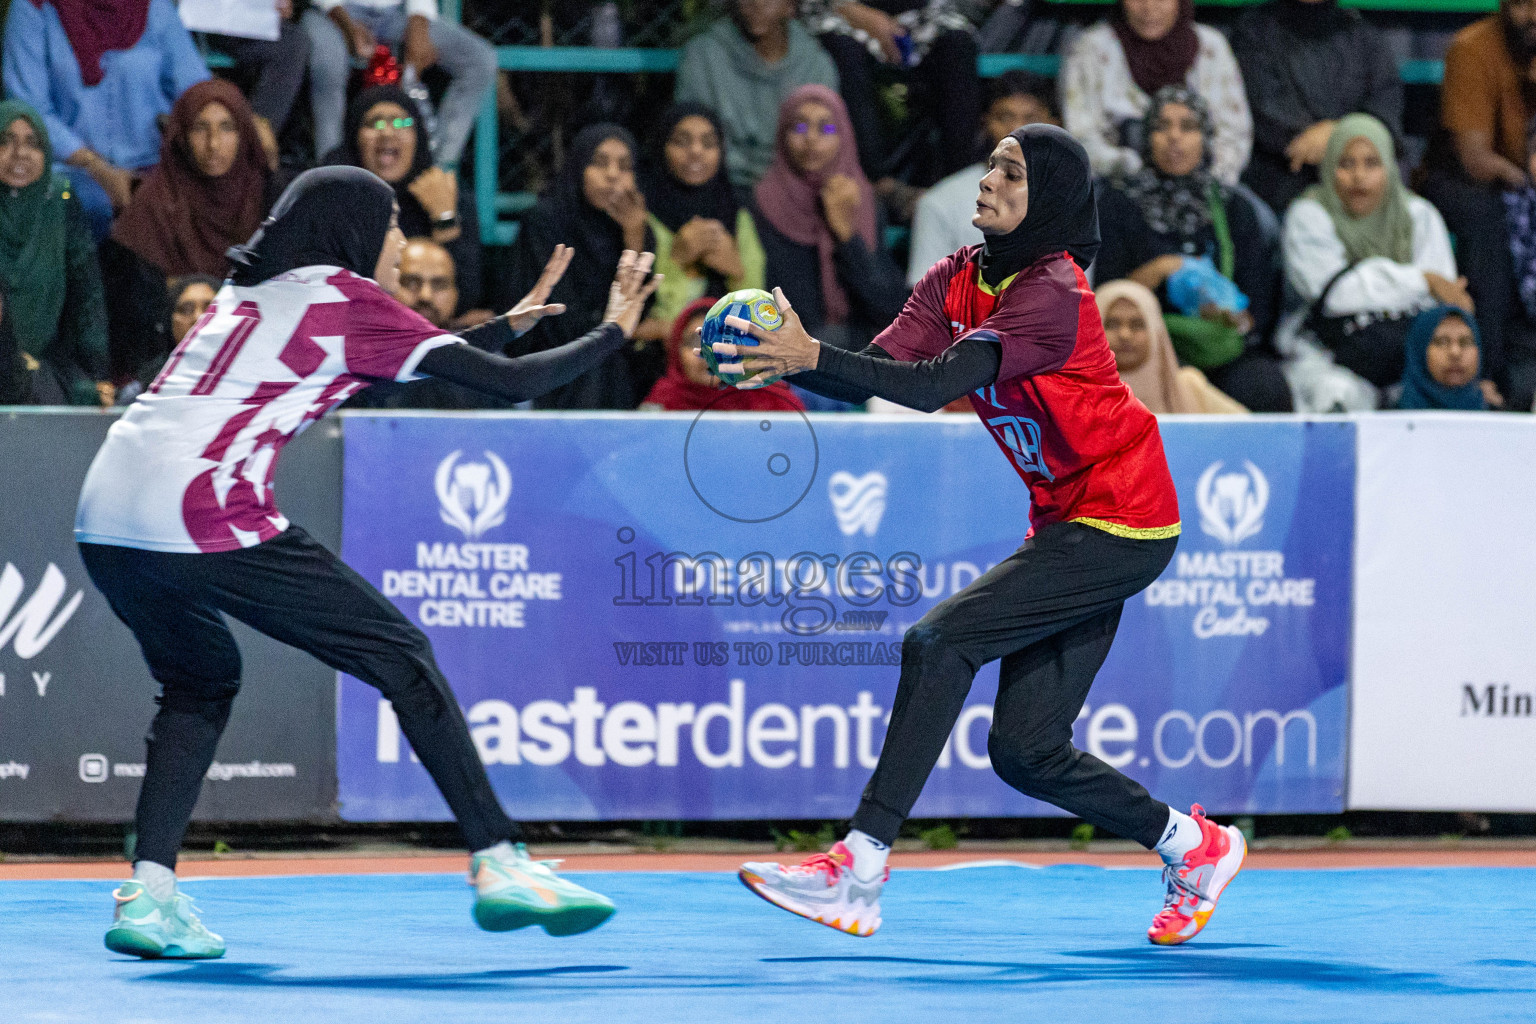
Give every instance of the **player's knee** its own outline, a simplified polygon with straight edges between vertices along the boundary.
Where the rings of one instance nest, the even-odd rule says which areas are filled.
[[[1072,764],[1073,750],[1069,742],[1054,744],[1032,742],[993,731],[988,734],[988,753],[994,772],[1012,787],[1030,796],[1049,789],[1050,782],[1061,777]]]
[[[953,655],[953,645],[941,621],[925,619],[908,628],[903,637],[902,657],[904,663],[932,664]]]

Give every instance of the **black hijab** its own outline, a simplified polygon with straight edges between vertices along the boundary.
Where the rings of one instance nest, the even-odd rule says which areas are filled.
[[[368,88],[357,95],[348,106],[342,144],[327,154],[323,164],[363,167],[358,137],[368,111],[375,105],[386,102],[401,106],[413,121],[416,145],[412,163],[406,174],[392,186],[400,209],[400,227],[407,237],[432,236],[433,225],[426,210],[409,190],[409,186],[421,174],[432,166],[430,139],[423,116],[415,101],[400,87],[389,85]]]
[[[1025,217],[1018,227],[1004,235],[985,236],[981,264],[983,281],[993,287],[1047,255],[1065,250],[1085,272],[1099,250],[1100,236],[1092,176],[1085,148],[1062,128],[1044,124],[1030,124],[1009,133],[1023,151],[1030,199]]]
[[[674,232],[695,216],[719,221],[733,235],[740,205],[726,174],[726,138],[722,123],[713,109],[704,104],[691,101],[676,103],[665,112],[652,137],[647,154],[647,167],[641,179],[641,188],[649,211],[669,230]],[[721,158],[715,176],[698,186],[690,186],[675,177],[666,161],[665,148],[672,133],[683,120],[692,116],[702,117],[712,125],[719,141]]]
[[[233,265],[231,279],[236,286],[250,287],[297,268],[309,266],[337,266],[370,279],[374,273],[395,209],[394,190],[378,176],[358,167],[336,166],[313,169],[302,174],[281,194],[269,217],[245,245],[231,248],[228,255]]]
[[[564,344],[586,333],[601,322],[610,286],[624,247],[623,231],[617,222],[587,201],[583,187],[583,175],[602,142],[617,138],[635,154],[635,138],[624,128],[609,122],[585,127],[572,139],[560,170],[534,208],[524,217],[514,248],[511,274],[512,294],[522,295],[533,287],[557,244],[563,243],[574,248],[573,261],[546,301],[566,304],[567,312],[559,317],[547,317],[518,341],[519,350],[538,351]],[[540,408],[634,408],[663,370],[665,357],[661,346],[654,346],[655,358],[645,368],[631,368],[635,349],[627,347],[584,375],[537,400]],[[653,252],[654,241],[648,228],[644,245]]]

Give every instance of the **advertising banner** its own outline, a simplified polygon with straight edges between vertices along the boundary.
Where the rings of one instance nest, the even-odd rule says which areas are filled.
[[[0,411],[0,621],[0,821],[130,821],[145,765],[145,737],[160,689],[150,676],[131,633],[118,621],[85,572],[73,536],[76,502],[84,476],[115,417],[98,412]],[[245,682],[194,815],[202,820],[334,819],[333,673],[309,657],[232,623],[242,650]],[[324,543],[335,545],[339,531],[340,425],[322,423],[290,448],[276,480],[286,511]]]
[[[1536,423],[1527,417],[1440,413],[1382,415],[1359,423],[1360,482],[1349,799],[1351,808],[1536,812],[1536,605],[1536,471]]]
[[[979,423],[970,418],[707,414],[351,417],[346,421],[344,557],[430,635],[497,790],[514,816],[532,819],[715,819],[848,817],[876,759],[896,686],[903,631],[1021,544],[1028,528],[1028,492]],[[1160,581],[1127,604],[1116,643],[1076,724],[1075,741],[1179,806],[1198,799],[1214,812],[1324,812],[1342,809],[1354,479],[1353,423],[1208,419],[1162,425],[1185,525],[1176,558]],[[340,814],[358,821],[445,819],[447,810],[376,690],[342,676],[337,703]],[[1057,814],[1013,790],[990,773],[986,740],[997,683],[996,665],[983,669],[914,814],[925,817]]]

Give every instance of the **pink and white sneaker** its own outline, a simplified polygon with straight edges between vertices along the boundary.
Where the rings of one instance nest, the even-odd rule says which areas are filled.
[[[889,868],[884,869],[879,878],[868,882],[859,881],[852,872],[853,856],[843,842],[837,842],[827,854],[813,854],[798,865],[789,866],[768,862],[750,862],[742,865],[738,875],[745,886],[767,901],[790,912],[852,935],[866,937],[872,936],[881,924],[880,893],[889,876]]]
[[[1202,842],[1187,854],[1181,864],[1165,866],[1163,876],[1166,885],[1165,906],[1155,917],[1147,934],[1153,944],[1176,945],[1191,939],[1205,927],[1223,891],[1240,870],[1246,855],[1246,842],[1240,830],[1233,826],[1222,827],[1208,821],[1200,804],[1191,808],[1191,815],[1202,831]]]

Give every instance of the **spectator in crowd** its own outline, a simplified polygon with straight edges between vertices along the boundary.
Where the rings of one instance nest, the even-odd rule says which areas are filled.
[[[517,295],[531,291],[558,243],[574,247],[574,258],[546,301],[567,307],[563,315],[543,318],[519,343],[531,352],[553,348],[582,336],[601,322],[611,282],[623,250],[655,251],[645,200],[637,187],[635,175],[635,141],[627,128],[602,122],[583,129],[573,139],[560,172],[536,206],[523,219],[514,250],[510,286]],[[589,372],[535,401],[540,408],[591,409],[634,409],[665,368],[663,344],[634,342],[622,348]],[[648,327],[647,334],[661,336]]]
[[[1333,131],[1320,167],[1320,183],[1308,188],[1290,208],[1284,222],[1282,245],[1286,278],[1304,306],[1289,313],[1276,336],[1301,412],[1362,411],[1381,406],[1381,391],[1401,379],[1407,329],[1414,314],[1440,303],[1473,309],[1464,279],[1458,279],[1449,237],[1439,212],[1427,201],[1409,192],[1401,181],[1391,134],[1384,124],[1369,115],[1351,114],[1341,119]]]
[[[495,314],[491,310],[480,308],[459,312],[460,300],[454,261],[450,251],[428,237],[409,238],[403,251],[399,269],[399,284],[394,297],[420,314],[435,326],[448,330],[459,330],[480,325],[494,318]]]
[[[27,368],[32,371],[31,389],[38,404],[111,405],[111,386],[106,381],[107,333],[105,307],[94,243],[80,202],[67,178],[51,170],[53,155],[45,119],[25,103],[12,99],[0,103],[0,289],[5,315]]]
[[[276,195],[271,172],[251,108],[240,91],[230,82],[214,78],[189,88],[173,105],[163,138],[159,163],[144,179],[101,247],[101,266],[106,289],[113,379],[120,382],[135,375],[146,360],[174,346],[166,342],[167,278],[200,273],[222,279],[230,268],[226,250],[251,238]]]
[[[172,278],[165,284],[167,306],[156,322],[157,337],[165,339],[152,354],[136,367],[133,378],[116,389],[115,405],[126,406],[151,385],[170,355],[192,329],[213,302],[222,284],[221,278],[195,273]]]
[[[873,189],[860,167],[847,112],[838,94],[827,86],[807,85],[792,92],[779,111],[775,160],[754,191],[759,225],[767,258],[769,282],[784,289],[806,329],[820,340],[844,349],[861,349],[900,313],[908,292],[901,274],[880,243],[880,228]]]
[[[782,102],[796,87],[816,83],[836,90],[839,82],[832,60],[795,18],[795,0],[730,0],[730,17],[719,20],[685,46],[676,80],[676,100],[702,103],[715,111],[726,130],[725,145],[728,177],[735,186],[751,188],[761,178],[774,156],[776,119]]]
[[[877,86],[896,73],[921,85],[926,103],[919,109],[937,125],[939,144],[935,166],[923,184],[952,173],[971,162],[980,127],[983,92],[977,69],[978,47],[973,27],[955,0],[801,0],[801,17],[836,64],[841,92],[854,125],[861,163],[867,174],[889,189],[891,148],[883,130]]]
[[[907,283],[913,287],[936,262],[967,245],[983,243],[982,233],[971,224],[976,208],[980,180],[987,168],[982,160],[953,173],[926,191],[917,205],[911,231]],[[1009,132],[1028,123],[1061,124],[1056,114],[1054,85],[1049,79],[1016,69],[994,79],[991,99],[982,122],[989,153]]]
[[[1274,210],[1283,212],[1305,187],[1317,181],[1317,169],[1336,120],[1351,112],[1369,113],[1385,124],[1398,139],[1402,134],[1403,88],[1396,59],[1383,36],[1356,11],[1341,8],[1337,0],[1272,0],[1242,16],[1232,36],[1232,47],[1242,71],[1254,125],[1254,152],[1242,179]]]
[[[41,114],[58,157],[80,171],[68,175],[97,240],[107,235],[114,212],[126,208],[137,180],[156,164],[162,144],[157,119],[168,112],[179,94],[210,75],[171,0],[103,0],[89,5],[48,0],[17,0],[11,4],[4,34],[3,75],[7,95],[28,103]]]
[[[1276,360],[1268,354],[1265,341],[1274,323],[1276,256],[1260,225],[1254,203],[1221,182],[1211,170],[1214,128],[1203,100],[1183,86],[1165,86],[1157,92],[1147,112],[1141,167],[1118,184],[1099,188],[1101,247],[1094,268],[1095,280],[1131,279],[1158,293],[1162,308],[1182,307],[1164,321],[1182,361],[1207,371],[1216,386],[1254,411],[1291,412],[1292,396]],[[1213,293],[1228,289],[1211,275],[1219,275],[1240,293],[1222,302]]]
[[[347,108],[346,132],[340,145],[325,155],[324,163],[361,166],[387,181],[395,190],[401,230],[409,237],[426,237],[445,247],[453,258],[460,301],[469,306],[477,305],[481,299],[483,253],[472,189],[460,189],[456,172],[433,164],[430,137],[417,103],[397,86],[377,86],[360,92]]]
[[[204,274],[190,274],[170,279],[167,289],[169,304],[170,345],[171,351],[180,344],[213,302],[223,283],[219,278]]]
[[[780,382],[758,389],[741,390],[725,384],[711,373],[708,365],[698,351],[702,326],[709,310],[718,299],[703,296],[687,304],[675,319],[666,338],[667,370],[651,389],[640,408],[647,411],[683,411],[707,409],[713,411],[804,411],[804,405],[787,384]]]
[[[464,26],[439,18],[436,0],[316,0],[300,21],[311,43],[310,82],[316,153],[325,154],[347,141],[343,123],[352,56],[368,61],[380,44],[398,51],[407,76],[417,76],[437,65],[451,78],[438,111],[439,150],[435,157],[444,166],[456,168],[485,94],[495,85],[496,59],[495,48]]]
[[[1440,305],[1417,314],[1406,336],[1405,368],[1401,393],[1395,407],[1405,410],[1437,409],[1478,411],[1488,409],[1487,397],[1480,383],[1480,345],[1474,316],[1452,306]]]
[[[1441,122],[1447,136],[1435,140],[1422,188],[1458,239],[1477,242],[1459,245],[1458,254],[1479,323],[1483,372],[1501,383],[1515,408],[1529,408],[1536,385],[1536,343],[1531,322],[1518,314],[1513,267],[1502,191],[1522,189],[1532,184],[1536,163],[1530,148],[1532,69],[1536,67],[1536,3],[1531,0],[1501,0],[1499,11],[1466,27],[1454,37],[1447,51],[1441,97]]]
[[[1211,384],[1200,370],[1194,367],[1180,367],[1157,300],[1151,290],[1131,280],[1114,280],[1095,288],[1095,295],[1109,345],[1121,379],[1150,411],[1157,414],[1244,413],[1248,410]]]
[[[683,101],[666,110],[654,134],[642,187],[656,244],[655,272],[664,275],[649,315],[653,322],[672,326],[686,305],[706,294],[719,295],[742,288],[764,288],[765,257],[751,213],[728,180],[725,168],[725,131],[715,112],[701,104]]]
[[[409,238],[402,251],[394,297],[440,329],[450,332],[476,326],[495,318],[491,310],[477,309],[458,314],[460,302],[453,259],[448,249],[425,237]],[[347,408],[464,410],[511,407],[510,403],[436,377],[406,383],[382,382],[365,389],[346,403]],[[473,345],[485,332],[475,332],[467,335]]]
[[[207,36],[211,46],[235,61],[234,76],[249,93],[249,101],[257,119],[256,123],[274,170],[277,164],[279,137],[287,125],[309,66],[310,56],[310,38],[295,21],[294,0],[244,0],[249,4],[276,8],[279,19],[279,38],[275,40],[257,39],[215,34]]]
[[[1141,134],[1152,96],[1164,87],[1182,85],[1204,98],[1211,112],[1214,134],[1210,163],[1214,175],[1228,186],[1235,184],[1249,159],[1253,128],[1241,74],[1225,38],[1218,30],[1193,22],[1193,0],[1118,0],[1111,17],[1082,33],[1062,66],[1064,126],[1086,146],[1095,173],[1108,177],[1128,176],[1142,169],[1144,144]]]

